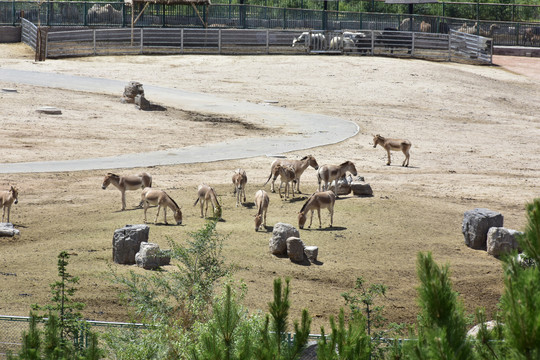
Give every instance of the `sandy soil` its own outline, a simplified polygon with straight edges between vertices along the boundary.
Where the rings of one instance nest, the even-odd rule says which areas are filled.
[[[257,237],[257,249],[250,249],[252,219],[248,217],[249,231],[238,236],[231,220],[224,226],[236,243],[227,255],[239,265],[238,276],[249,284],[248,307],[264,310],[271,296],[270,283],[275,276],[292,276],[295,307],[308,307],[314,316],[314,333],[344,304],[339,294],[353,287],[356,276],[365,276],[369,282],[387,284],[386,315],[393,322],[414,322],[416,313],[414,260],[417,251],[432,251],[437,261],[450,264],[455,285],[470,312],[480,305],[494,312],[502,287],[500,262],[481,251],[470,250],[464,245],[460,227],[464,210],[485,206],[504,214],[506,228],[523,229],[525,203],[540,195],[538,157],[540,150],[540,59],[495,58],[496,67],[372,57],[322,56],[233,56],[103,57],[55,60],[36,63],[25,45],[0,45],[1,67],[117,79],[214,94],[233,100],[245,100],[256,103],[270,99],[287,108],[336,116],[358,123],[361,133],[341,143],[287,155],[294,158],[311,152],[321,164],[353,160],[359,172],[372,186],[376,195],[370,199],[347,198],[346,217],[337,213],[338,231],[305,232],[305,238],[321,247],[321,267],[299,267],[271,257],[265,250],[268,235]],[[193,114],[169,107],[163,112],[142,112],[118,102],[119,96],[71,92],[6,83],[0,79],[0,88],[16,88],[18,93],[0,92],[2,162],[71,159],[180,147],[230,137],[265,135],[265,130],[249,126],[250,119],[219,120],[218,114]],[[79,265],[82,277],[109,260],[112,226],[129,222],[126,212],[119,214],[119,194],[110,192],[105,198],[98,188],[103,171],[62,174],[0,175],[0,187],[16,184],[21,188],[21,202],[12,209],[12,220],[23,232],[18,239],[0,239],[0,283],[5,290],[0,296],[0,314],[27,315],[26,305],[47,299],[48,283],[54,281],[54,270],[41,274],[63,247],[62,239],[77,235],[77,249],[93,254],[84,260],[95,265]],[[223,192],[229,191],[231,169],[244,167],[254,188],[266,180],[271,159],[259,158],[228,162],[147,169],[162,187],[190,195],[200,181],[212,182]],[[409,168],[401,168],[402,154],[393,152],[393,166],[385,166],[386,153],[370,143],[375,132],[388,137],[406,137],[413,143]],[[101,295],[85,289],[89,318],[125,320],[114,294]],[[116,222],[93,234],[81,222],[101,215],[115,218]],[[63,109],[62,116],[46,116],[34,112],[40,106],[54,106]],[[303,192],[316,189],[315,170],[307,169]],[[72,216],[72,230],[63,228],[59,235],[47,223],[66,220]],[[300,204],[281,203],[279,207],[292,215]],[[182,233],[195,230],[199,224],[194,220]],[[38,260],[40,252],[46,252],[48,263]],[[232,204],[229,211],[242,218]],[[121,169],[122,174],[139,169]],[[155,228],[160,234],[169,228]],[[102,283],[93,279],[93,287]]]

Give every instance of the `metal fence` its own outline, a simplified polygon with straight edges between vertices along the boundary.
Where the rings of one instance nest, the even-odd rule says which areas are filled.
[[[418,32],[422,23],[428,24],[430,33],[448,33],[451,29],[456,31],[465,26],[476,35],[493,38],[494,45],[513,46],[540,46],[540,23],[533,23],[473,20],[440,16],[409,15],[356,12],[325,11],[321,10],[280,8],[264,6],[233,4],[219,4],[206,7],[200,6],[197,11],[191,7],[179,5],[150,4],[134,26],[141,28],[151,27],[160,28],[174,28],[187,27],[202,28],[206,26],[210,28],[271,29],[287,29],[358,30],[362,29],[375,30],[383,30],[387,28]],[[0,25],[18,25],[22,16],[38,26],[61,27],[88,27],[92,28],[115,27],[122,28],[131,27],[131,8],[123,2],[100,3],[71,1],[67,2],[44,2],[0,1]]]
[[[8,353],[16,354],[21,349],[23,332],[27,332],[29,328],[30,317],[16,316],[10,316],[0,315],[0,359],[6,359]],[[86,321],[92,331],[98,334],[102,334],[113,329],[123,329],[138,330],[146,328],[144,324],[113,322],[91,321]],[[44,325],[44,320],[37,325],[42,329]]]
[[[46,50],[43,58],[55,58],[62,57],[131,54],[183,54],[187,53],[212,54],[319,54],[371,55],[419,58],[433,60],[491,64],[492,43],[489,39],[470,34],[460,34],[453,31],[449,34],[418,33],[414,32],[385,30],[335,31],[311,31],[238,29],[146,28],[129,29],[113,28],[111,29],[91,29],[49,32],[45,38],[46,44],[40,46]]]

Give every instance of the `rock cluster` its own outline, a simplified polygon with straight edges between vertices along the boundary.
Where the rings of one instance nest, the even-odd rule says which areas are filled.
[[[303,242],[300,238],[299,231],[293,225],[282,223],[275,223],[273,230],[272,237],[269,242],[269,249],[272,254],[278,256],[288,256],[291,261],[298,263],[310,262],[313,263],[317,262],[318,251],[318,247],[314,246],[305,246]]]

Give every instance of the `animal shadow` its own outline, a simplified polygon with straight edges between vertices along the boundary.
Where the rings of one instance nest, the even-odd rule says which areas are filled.
[[[247,203],[243,203],[242,206],[246,208],[251,209],[255,206],[255,203],[253,202],[245,202]]]
[[[319,227],[308,228],[305,230],[322,231],[340,231],[347,230],[347,228],[346,227],[334,226],[330,227],[329,225],[329,227],[317,228]]]
[[[291,203],[293,203],[306,200],[307,198],[307,196],[300,196],[302,197],[298,197],[290,198],[289,201]]]

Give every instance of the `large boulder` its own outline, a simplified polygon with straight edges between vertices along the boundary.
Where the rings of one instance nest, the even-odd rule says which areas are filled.
[[[477,324],[467,332],[467,337],[471,338],[476,339],[480,330],[482,326],[482,324]],[[483,324],[488,332],[491,332],[498,326],[497,321],[493,320],[486,322]]]
[[[477,208],[466,212],[465,212],[462,224],[462,232],[464,236],[466,245],[474,249],[486,250],[487,246],[487,236],[488,230],[492,227],[503,227],[503,215],[497,212],[483,208]]]
[[[299,238],[300,235],[298,230],[293,226],[289,224],[283,223],[276,223],[273,228],[272,237],[269,242],[269,246],[270,252],[274,255],[287,255],[287,239],[291,237],[295,237]]]
[[[128,85],[125,86],[122,99],[120,100],[124,103],[135,103],[135,98],[139,95],[144,96],[144,92],[143,85],[140,83],[135,81],[131,81]]]
[[[146,111],[151,110],[151,105],[149,101],[145,98],[144,94],[139,94],[134,98],[134,102],[138,109]]]
[[[113,237],[113,259],[114,263],[131,265],[136,263],[135,256],[140,249],[140,244],[143,242],[148,242],[149,234],[149,226],[142,224],[138,225],[127,225],[123,228],[115,230]]]
[[[304,244],[300,238],[298,237],[289,237],[286,241],[287,249],[287,253],[290,260],[294,262],[298,262],[299,263],[304,261]]]
[[[313,262],[317,262],[318,254],[318,247],[316,246],[305,246],[304,251],[309,261],[313,263]]]
[[[501,227],[492,227],[488,230],[487,237],[487,253],[495,257],[498,257],[515,249],[518,249],[519,246],[517,240],[517,236],[523,233],[518,231]]]
[[[159,245],[153,243],[143,242],[140,245],[140,251],[135,255],[135,259],[137,266],[148,270],[152,270],[170,264],[170,256],[169,252],[160,250]]]
[[[335,194],[339,196],[340,195],[346,195],[350,194],[351,190],[351,184],[353,180],[351,175],[347,176],[349,177],[343,177],[339,179],[335,180],[330,184],[328,189],[334,191]]]
[[[365,182],[364,178],[359,176],[350,183],[351,190],[354,196],[359,196],[369,197],[373,196],[373,191],[370,185],[370,184]]]
[[[11,223],[0,223],[0,237],[12,237],[18,235],[20,235],[20,231],[17,229],[15,229],[13,224]]]

